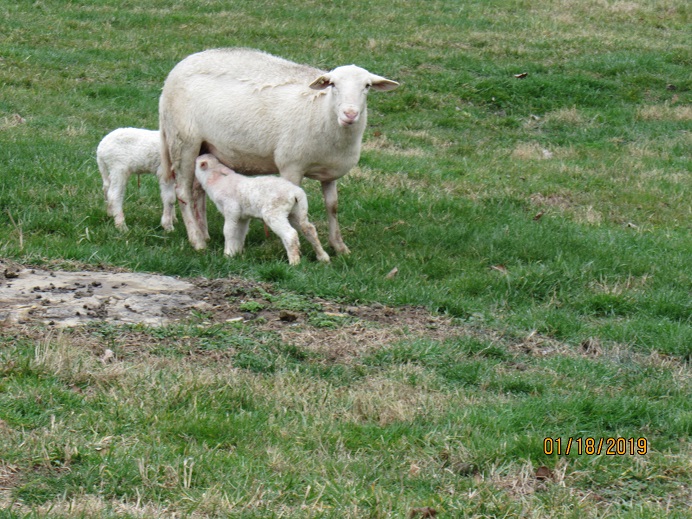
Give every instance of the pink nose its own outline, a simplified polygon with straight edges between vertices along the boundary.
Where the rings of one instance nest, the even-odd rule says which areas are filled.
[[[344,111],[344,116],[351,122],[356,120],[359,114],[357,110],[352,109],[348,109]]]

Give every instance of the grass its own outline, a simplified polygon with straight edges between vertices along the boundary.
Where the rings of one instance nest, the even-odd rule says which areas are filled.
[[[405,517],[414,508],[433,507],[443,516],[688,517],[691,484],[690,447],[691,271],[689,5],[681,0],[624,2],[593,0],[422,2],[301,2],[60,2],[0,2],[0,257],[34,265],[87,263],[174,275],[219,278],[236,275],[272,283],[273,291],[237,302],[249,313],[283,309],[308,316],[292,335],[267,328],[260,317],[247,324],[207,322],[204,315],[160,329],[101,326],[57,334],[44,329],[0,327],[0,517],[146,517],[184,515],[195,517]],[[114,127],[157,127],[157,99],[166,74],[182,57],[205,48],[238,45],[253,47],[325,68],[353,62],[403,84],[398,91],[371,95],[369,125],[359,166],[340,182],[340,220],[351,255],[321,266],[309,251],[300,267],[288,267],[280,241],[252,225],[245,255],[231,260],[222,256],[221,216],[210,210],[212,240],[207,252],[193,252],[180,224],[172,234],[162,233],[156,179],[131,180],[124,207],[130,231],[120,235],[106,214],[94,155],[97,142]],[[448,334],[412,334],[408,323],[382,331],[377,322],[323,311],[326,300],[345,306],[422,306],[455,322]],[[648,438],[646,456],[545,455],[545,438]],[[324,210],[316,183],[306,182],[313,220],[326,237]],[[364,338],[343,358],[329,349],[360,332]],[[98,359],[105,346],[116,351],[118,361],[104,366]],[[541,465],[552,471],[546,480],[535,478]]]

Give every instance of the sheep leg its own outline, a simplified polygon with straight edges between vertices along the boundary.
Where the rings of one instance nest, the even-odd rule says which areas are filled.
[[[177,220],[175,212],[176,193],[175,190],[175,183],[172,179],[169,183],[163,177],[161,171],[157,171],[157,176],[159,183],[161,197],[163,205],[163,213],[161,219],[161,226],[167,231],[173,231],[174,227],[174,224]]]
[[[97,156],[97,162],[100,173],[102,177],[103,191],[104,199],[108,205],[108,191],[110,184],[110,174],[108,170],[108,166],[106,164],[101,158]],[[110,214],[110,207],[107,207],[109,217],[113,215]]]
[[[249,228],[250,222],[250,218],[241,218],[238,222],[236,229],[236,233],[235,238],[240,247],[241,253],[244,249],[244,245]]]
[[[197,216],[197,212],[202,208],[195,208],[195,194],[193,185],[195,181],[194,170],[198,146],[190,146],[181,153],[180,160],[177,161],[176,178],[176,186],[175,188],[182,216],[187,232],[188,238],[194,249],[199,250],[206,248],[205,232],[200,226]]]
[[[289,222],[294,229],[300,230],[312,246],[316,253],[318,261],[325,262],[330,262],[330,257],[324,250],[318,237],[316,229],[312,223],[307,218],[307,214],[302,214],[293,212],[289,216]]]
[[[270,228],[281,240],[284,246],[288,256],[289,264],[296,265],[300,263],[300,247],[298,234],[296,230],[292,227],[284,216],[270,215],[265,215],[265,222]]]
[[[324,181],[322,184],[322,190],[327,211],[329,230],[329,242],[337,254],[349,254],[350,251],[343,241],[340,230],[337,217],[338,203],[338,199],[336,181]]]
[[[123,210],[123,204],[126,185],[131,173],[128,171],[118,171],[110,175],[110,183],[106,197],[108,205],[107,213],[114,218],[116,227],[122,231],[127,231],[127,227]]]
[[[224,254],[232,257],[242,252],[244,245],[245,236],[249,225],[249,219],[241,219],[234,213],[228,213],[225,215],[224,232],[225,243],[224,248]]]
[[[193,194],[195,217],[206,241],[210,240],[210,236],[208,230],[208,224],[206,208],[206,193],[201,185],[195,178],[193,184]]]

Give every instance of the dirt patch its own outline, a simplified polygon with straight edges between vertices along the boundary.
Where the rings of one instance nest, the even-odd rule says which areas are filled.
[[[144,328],[117,327],[109,330],[107,338],[89,326],[105,322],[117,325],[136,324],[158,327],[178,322],[206,329],[215,326],[223,327],[233,323],[246,323],[249,327],[238,330],[237,337],[247,336],[257,341],[276,340],[314,353],[324,362],[350,363],[372,351],[403,340],[428,340],[441,341],[472,336],[490,344],[503,345],[516,354],[541,357],[559,354],[597,356],[603,352],[599,344],[585,344],[579,349],[533,332],[525,336],[508,337],[498,331],[472,325],[446,316],[433,314],[424,308],[407,306],[391,307],[377,303],[356,306],[279,290],[270,284],[234,277],[218,279],[196,278],[186,279],[79,265],[70,267],[94,270],[50,270],[0,261],[0,324],[11,334],[19,331],[26,337],[46,338],[45,328],[55,328],[58,334],[68,333],[71,342],[91,349],[95,355],[102,356],[105,348],[117,345],[124,351],[145,355],[168,340],[165,334],[159,336]],[[219,361],[234,353],[232,346],[223,351],[202,349],[200,335],[184,333],[176,339],[177,345],[198,360]]]
[[[378,303],[356,306],[279,291],[270,284],[234,277],[219,279],[193,278],[184,280],[172,277],[104,269],[68,271],[37,268],[0,261],[0,323],[9,328],[23,328],[27,335],[37,325],[70,330],[70,336],[79,342],[92,343],[92,333],[80,329],[99,322],[161,326],[177,322],[194,322],[202,326],[240,322],[252,324],[254,330],[278,335],[283,343],[292,344],[319,354],[329,361],[347,361],[368,351],[404,339],[418,338],[442,340],[458,336],[478,333],[447,317],[434,315],[425,309],[416,307],[389,307]],[[144,331],[131,329],[127,333],[118,334],[117,343],[139,343],[148,337],[146,342],[157,341]],[[194,340],[189,340],[192,350]]]

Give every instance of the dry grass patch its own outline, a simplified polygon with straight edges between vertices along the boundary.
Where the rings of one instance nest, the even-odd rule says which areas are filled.
[[[554,486],[565,488],[566,473],[568,468],[568,459],[564,457],[559,459],[554,469],[550,469],[544,466],[536,467],[529,461],[521,465],[495,466],[490,469],[487,478],[491,484],[506,491],[514,498],[520,498],[532,495],[538,492],[546,491],[549,487]]]
[[[667,104],[651,105],[642,107],[637,110],[637,119],[645,121],[666,121],[687,122],[692,121],[692,105],[673,105],[666,103]]]
[[[7,464],[0,459],[0,507],[4,503],[2,502],[10,498],[10,492],[18,483],[21,475],[18,466]]]
[[[561,213],[570,213],[576,222],[583,223],[596,226],[602,224],[604,219],[603,213],[597,209],[592,205],[580,205],[569,196],[557,194],[545,195],[541,193],[534,193],[529,198],[532,204],[544,209],[545,210],[549,209],[553,210],[556,209]]]
[[[545,195],[541,193],[535,193],[529,196],[531,203],[537,206],[544,206],[556,208],[564,211],[571,208],[575,205],[569,196],[557,194]]]
[[[405,135],[413,138],[422,140],[438,149],[445,149],[451,147],[455,143],[452,141],[446,140],[439,137],[425,130],[418,130],[414,131],[407,131],[401,132]]]
[[[518,160],[546,160],[554,158],[554,153],[546,148],[535,142],[524,142],[516,145],[514,149],[511,152],[511,158]]]
[[[576,126],[584,126],[587,122],[586,118],[582,113],[582,112],[575,107],[564,108],[551,112],[545,114],[542,120],[545,123],[555,123],[570,124]]]
[[[580,208],[575,215],[575,221],[579,223],[585,223],[591,225],[597,226],[603,223],[604,218],[602,212],[595,209],[593,206],[590,205],[586,207]]]
[[[363,143],[362,149],[368,151],[377,151],[404,157],[420,157],[428,155],[425,151],[418,148],[403,148],[392,142],[383,134],[379,134]]]
[[[437,393],[422,389],[400,381],[393,380],[383,377],[368,378],[361,386],[349,389],[343,400],[344,410],[339,415],[343,420],[357,422],[369,422],[384,426],[399,422],[412,422],[419,416],[433,415],[445,407],[448,399]]]
[[[282,342],[296,345],[306,350],[318,353],[328,362],[350,362],[374,349],[378,349],[384,346],[402,338],[402,331],[398,330],[373,328],[362,323],[356,322],[337,329],[328,331],[314,328],[290,329],[280,332]]]
[[[445,199],[451,197],[465,197],[472,200],[477,200],[483,197],[486,193],[480,191],[477,185],[457,179],[453,181],[443,180],[436,176],[422,176],[418,178],[413,178],[404,171],[399,171],[389,174],[384,174],[365,168],[355,167],[342,182],[357,181],[375,190],[394,192],[403,190],[409,192],[425,192],[432,199]]]
[[[26,123],[26,119],[18,114],[16,113],[10,116],[6,116],[0,119],[0,131],[11,129]]]
[[[34,508],[14,501],[14,508],[15,512],[32,516],[58,518],[71,518],[78,517],[86,519],[98,519],[112,514],[140,519],[175,519],[181,517],[180,512],[171,507],[165,506],[159,506],[149,503],[143,503],[139,498],[132,501],[128,500],[107,500],[99,496],[91,495],[81,495],[67,499],[62,498],[50,501]],[[209,516],[201,514],[194,513],[185,516],[194,519]],[[5,505],[0,498],[0,506]]]
[[[632,291],[642,291],[651,278],[651,276],[646,274],[642,276],[634,276],[630,275],[624,280],[609,284],[604,282],[596,281],[591,282],[589,286],[594,292],[601,293],[612,295],[620,295]]]

